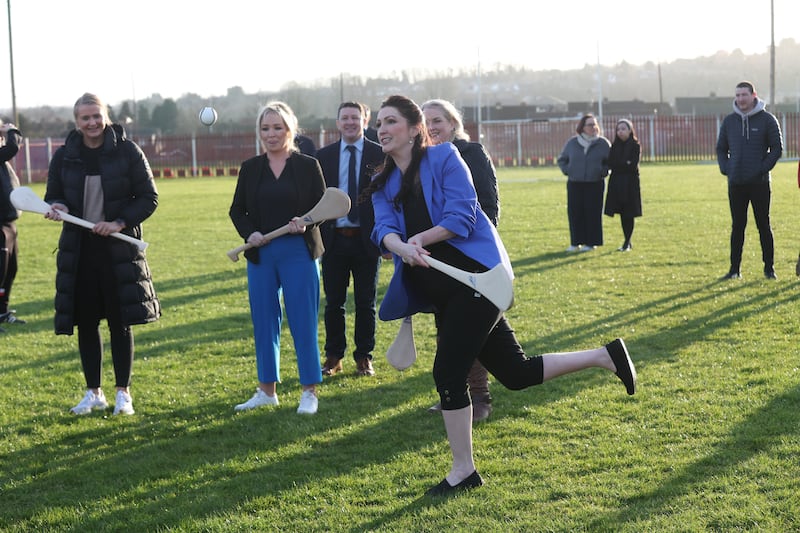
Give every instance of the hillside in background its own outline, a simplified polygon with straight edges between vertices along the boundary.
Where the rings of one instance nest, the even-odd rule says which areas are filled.
[[[200,109],[209,104],[216,108],[220,118],[214,129],[219,132],[253,130],[258,107],[270,99],[285,100],[297,113],[303,127],[310,129],[331,128],[338,104],[341,100],[359,100],[375,109],[389,94],[404,94],[419,102],[434,97],[449,99],[461,107],[483,105],[523,105],[548,107],[569,102],[628,101],[662,102],[672,105],[677,97],[732,96],[735,84],[744,79],[753,80],[761,97],[768,100],[770,91],[770,55],[768,50],[761,54],[746,55],[737,50],[713,55],[658,64],[650,62],[644,64],[586,65],[581,69],[536,71],[510,65],[486,66],[479,79],[476,71],[447,72],[403,71],[391,78],[365,78],[346,75],[311,85],[287,84],[279,92],[247,94],[238,86],[231,86],[225,95],[202,96],[188,91],[178,99],[164,98],[157,94],[135,101],[111,103],[113,118],[134,131],[170,134],[190,133],[204,130],[196,117]],[[776,46],[775,103],[793,109],[800,104],[800,46],[792,39],[786,39]],[[40,107],[20,109],[20,126],[28,137],[62,137],[72,128],[71,108]],[[11,110],[5,109],[0,111],[7,120]]]

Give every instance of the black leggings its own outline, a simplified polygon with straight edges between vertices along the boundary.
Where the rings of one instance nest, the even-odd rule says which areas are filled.
[[[99,319],[92,322],[81,322],[77,324],[79,349],[85,379],[88,388],[99,388],[101,384],[101,376],[103,352],[103,344],[99,326]],[[134,347],[134,339],[132,329],[126,326],[114,325],[109,321],[109,328],[113,363],[116,387],[126,387],[130,386],[132,370]]]
[[[632,234],[634,230],[635,218],[621,215],[621,225],[624,237],[624,244],[630,244]]]
[[[439,340],[433,367],[433,375],[443,410],[453,410],[463,408],[471,404],[467,381],[469,371],[476,358],[502,384],[509,389],[518,390],[543,383],[542,357],[538,356],[530,358],[526,357],[507,320],[491,302],[461,283],[431,268],[412,268],[412,279],[434,302],[437,309],[437,331]]]
[[[80,355],[87,388],[99,388],[101,384],[101,376],[103,353],[103,343],[99,327],[100,319],[106,317],[109,331],[116,384],[117,388],[130,386],[134,353],[134,339],[131,327],[122,324],[118,289],[108,248],[108,239],[86,233],[83,237],[81,245],[81,253],[75,288],[75,313]]]

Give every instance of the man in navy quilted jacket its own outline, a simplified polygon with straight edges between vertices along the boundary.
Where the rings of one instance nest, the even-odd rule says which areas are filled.
[[[783,143],[779,124],[775,116],[765,110],[765,102],[758,98],[753,84],[747,80],[736,85],[733,112],[722,121],[716,148],[720,172],[728,177],[728,194],[732,220],[731,239],[730,268],[724,279],[741,279],[740,268],[747,221],[748,205],[752,205],[754,217],[760,238],[765,278],[777,279],[774,267],[774,243],[770,220],[771,186],[771,171],[781,156]]]

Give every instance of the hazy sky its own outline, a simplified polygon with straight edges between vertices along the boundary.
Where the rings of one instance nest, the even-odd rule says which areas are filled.
[[[225,94],[228,87],[239,86],[247,93],[276,90],[289,81],[305,83],[337,77],[341,73],[364,76],[389,75],[412,69],[445,72],[480,66],[485,72],[499,63],[521,65],[534,69],[570,69],[597,64],[664,62],[740,49],[748,54],[768,51],[770,43],[770,0],[510,0],[468,1],[407,0],[399,2],[308,0],[269,1],[245,0],[136,0],[128,3],[108,0],[4,0],[0,17],[3,30],[0,45],[0,109],[12,108],[7,12],[10,3],[17,108],[45,105],[70,107],[83,92],[94,92],[113,106],[126,99],[149,97],[154,92],[173,99],[189,92],[208,97]],[[776,46],[784,37],[800,41],[800,0],[774,0]],[[769,80],[753,80],[757,86],[767,86]]]

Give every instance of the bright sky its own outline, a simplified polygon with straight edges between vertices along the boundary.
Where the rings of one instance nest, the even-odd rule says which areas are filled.
[[[129,3],[105,0],[3,0],[0,17],[3,38],[0,43],[0,110],[12,108],[7,10],[10,2],[17,109],[42,105],[70,107],[83,92],[94,92],[113,106],[127,99],[148,97],[154,93],[173,98],[192,92],[207,98],[224,94],[229,87],[240,86],[247,93],[277,90],[286,82],[310,83],[338,77],[340,73],[370,77],[408,70],[446,72],[479,65],[485,72],[499,64],[523,65],[534,70],[582,68],[586,64],[612,65],[624,61],[635,65],[712,55],[719,51],[767,52],[770,44],[770,0],[535,0],[497,0],[475,1],[407,0],[399,2],[308,0],[263,1],[253,0],[206,1],[136,0]],[[788,37],[800,42],[800,0],[775,0],[775,44]]]

